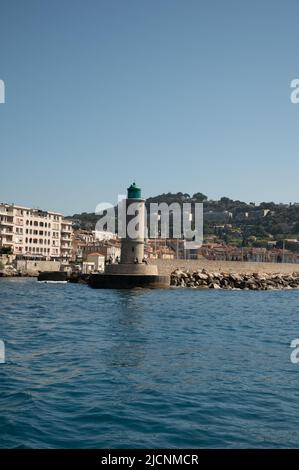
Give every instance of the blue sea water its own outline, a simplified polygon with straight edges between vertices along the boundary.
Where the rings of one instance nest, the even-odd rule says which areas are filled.
[[[162,448],[299,447],[299,365],[290,362],[290,341],[299,336],[299,291],[257,292],[183,289],[118,291],[114,290],[94,290],[84,285],[39,284],[35,279],[0,279],[0,337],[6,344],[6,364],[0,364],[0,448]]]

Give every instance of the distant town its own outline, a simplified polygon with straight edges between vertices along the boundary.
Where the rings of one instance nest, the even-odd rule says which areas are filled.
[[[259,204],[236,201],[223,196],[219,201],[209,200],[203,193],[196,193],[192,196],[187,193],[163,194],[146,199],[147,207],[152,202],[170,204],[174,202],[181,204],[188,202],[204,202],[204,238],[202,246],[196,249],[186,249],[185,240],[171,237],[171,228],[169,238],[162,238],[159,230],[156,237],[146,239],[145,254],[148,259],[160,259],[165,260],[206,258],[210,260],[288,263],[299,263],[299,203],[277,204],[272,202]],[[43,210],[5,203],[0,203],[0,270],[12,271],[21,275],[47,268],[48,263],[56,263],[59,268],[64,267],[78,270],[86,273],[103,270],[105,263],[114,262],[120,257],[120,241],[117,235],[111,232],[94,230],[99,217],[93,213],[84,213],[67,216],[57,212]]]

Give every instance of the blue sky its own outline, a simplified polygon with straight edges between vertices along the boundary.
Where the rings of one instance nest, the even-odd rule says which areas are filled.
[[[170,191],[203,192],[213,199],[223,196],[249,201],[298,201],[298,182],[299,106],[290,102],[290,81],[299,76],[298,38],[299,1],[185,0],[0,0],[0,78],[6,83],[6,103],[0,106],[0,200],[61,211],[67,214],[80,211],[93,211],[97,203],[104,201],[116,202],[117,193],[123,193],[133,179],[142,186],[144,197]]]

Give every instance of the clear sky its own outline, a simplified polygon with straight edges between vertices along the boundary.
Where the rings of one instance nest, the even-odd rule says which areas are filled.
[[[290,81],[299,77],[298,28],[299,4],[298,0],[66,0],[0,0],[0,78],[6,83],[6,103],[0,106],[0,201],[9,202],[61,211],[67,214],[80,211],[93,211],[97,203],[104,201],[115,202],[118,193],[123,193],[134,178],[143,189],[144,197],[163,192],[203,192],[213,199],[224,196],[247,201],[298,201],[299,162],[298,157],[299,131],[299,106],[290,102]]]

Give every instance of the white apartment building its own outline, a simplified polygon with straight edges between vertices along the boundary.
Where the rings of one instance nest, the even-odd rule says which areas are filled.
[[[115,233],[107,231],[102,231],[96,230],[92,232],[94,235],[94,239],[97,240],[101,241],[106,240],[117,239],[117,235]]]
[[[12,204],[0,203],[0,247],[10,247],[13,254],[27,256],[44,257],[48,259],[56,259],[61,258],[67,260],[71,258],[72,244],[72,223],[64,219],[62,214],[35,209],[28,208]]]
[[[60,257],[66,261],[70,260],[72,256],[72,239],[73,235],[72,222],[68,220],[64,219],[62,219],[61,224],[61,236],[60,253]]]

